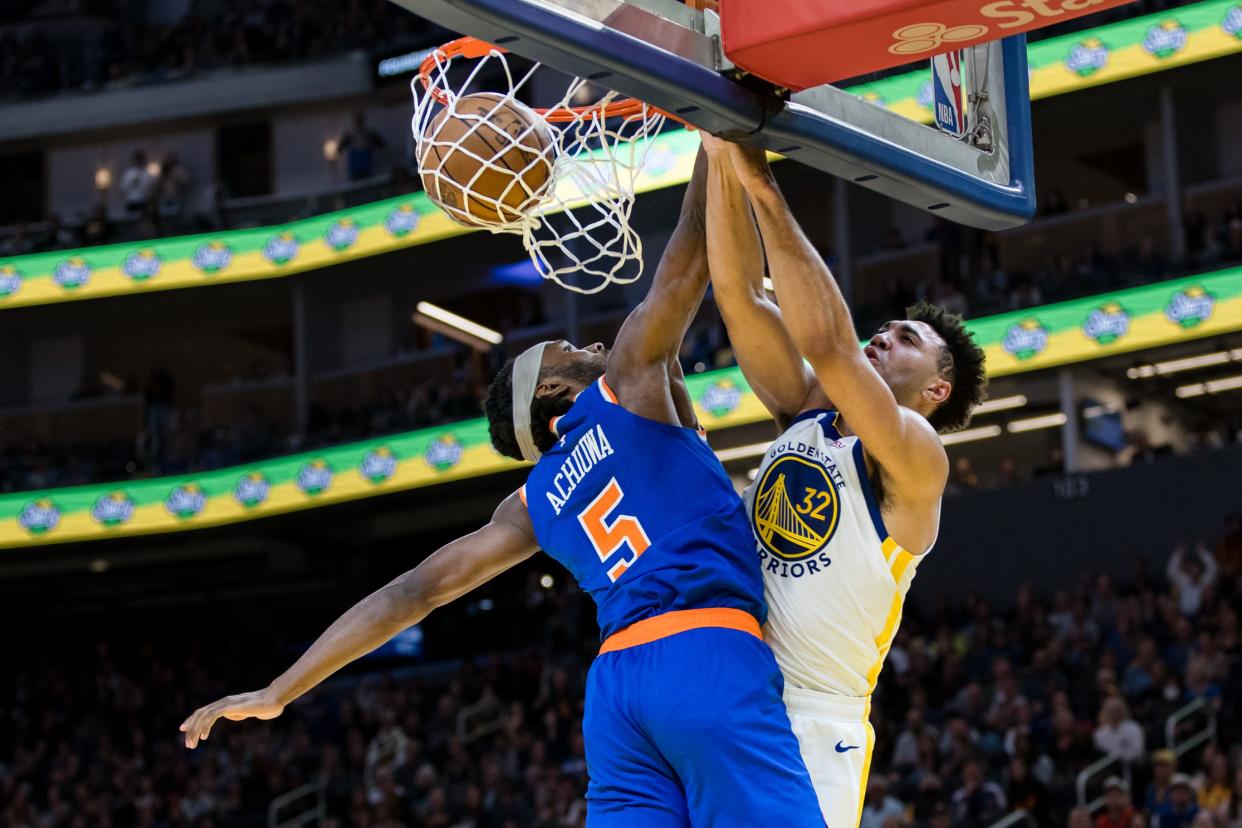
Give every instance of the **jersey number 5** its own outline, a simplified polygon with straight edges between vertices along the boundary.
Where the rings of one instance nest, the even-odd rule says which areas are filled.
[[[629,515],[618,515],[609,524],[609,516],[622,500],[623,492],[617,480],[613,477],[604,489],[577,517],[601,562],[605,562],[624,545],[629,545],[631,556],[616,563],[607,570],[610,580],[615,583],[637,560],[651,544],[647,535],[637,519]]]

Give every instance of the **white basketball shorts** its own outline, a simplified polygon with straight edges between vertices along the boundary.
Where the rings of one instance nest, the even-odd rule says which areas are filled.
[[[874,732],[869,722],[870,697],[851,697],[786,687],[784,696],[789,718],[818,798],[823,815],[829,828],[857,828],[861,817],[874,743]]]

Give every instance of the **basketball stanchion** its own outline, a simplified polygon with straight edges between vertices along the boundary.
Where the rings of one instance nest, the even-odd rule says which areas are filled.
[[[561,98],[546,108],[531,107],[519,100],[519,93],[531,90],[531,77],[542,67],[537,62],[517,78],[503,49],[466,36],[435,51],[425,59],[412,85],[415,101],[412,128],[420,174],[427,194],[454,220],[466,226],[519,235],[540,274],[575,292],[594,293],[611,284],[627,284],[642,274],[642,243],[629,223],[635,198],[634,186],[653,139],[665,123],[665,114],[641,102],[607,90],[594,103],[575,103],[593,94],[588,79],[572,78]]]

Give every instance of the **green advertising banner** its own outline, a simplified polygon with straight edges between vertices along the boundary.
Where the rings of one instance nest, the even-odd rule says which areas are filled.
[[[17,547],[204,528],[494,473],[523,465],[496,454],[489,445],[486,422],[478,419],[244,466],[192,475],[0,496],[0,548]],[[1000,376],[1113,355],[1242,329],[1242,267],[976,320],[968,325],[986,352],[989,376]],[[736,367],[686,378],[701,423],[710,431],[767,420],[767,413]]]
[[[50,252],[0,260],[0,309],[214,284],[277,278],[477,231],[455,223],[422,192],[280,225],[150,241]],[[699,141],[694,133],[677,130],[656,137],[636,186],[640,193],[688,182]]]
[[[0,261],[0,309],[227,282],[275,278],[475,231],[452,223],[422,192],[277,226],[23,256]],[[1032,99],[1062,94],[1242,51],[1242,0],[1209,1],[1038,42],[1028,48]],[[932,88],[930,71],[916,71],[848,89],[907,118],[930,123]],[[640,192],[686,183],[698,143],[693,133],[673,131],[658,136],[637,186]]]

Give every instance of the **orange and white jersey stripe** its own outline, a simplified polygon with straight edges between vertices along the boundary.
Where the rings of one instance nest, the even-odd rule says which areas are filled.
[[[753,483],[744,496],[763,570],[769,614],[764,634],[790,687],[860,698],[871,694],[900,623],[905,597],[922,558],[903,549],[888,536],[865,467],[861,443],[855,436],[842,437],[836,428],[836,411],[812,411],[800,416],[766,453]]]

